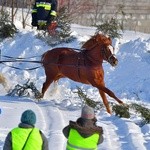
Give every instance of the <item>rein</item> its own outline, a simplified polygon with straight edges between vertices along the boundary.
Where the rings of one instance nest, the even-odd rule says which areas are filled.
[[[0,51],[0,63],[11,68],[22,70],[33,70],[41,67],[43,66],[39,66],[31,68],[22,69],[18,67],[13,66],[5,64],[5,63],[10,62],[23,62],[38,63],[43,63],[40,61],[24,60],[26,59],[29,59],[39,57],[43,56],[42,55],[29,57],[24,58],[20,57],[14,57],[5,55],[1,55],[1,48]],[[8,58],[5,60],[1,60],[1,58]]]
[[[25,59],[29,59],[39,57],[43,56],[42,55],[29,57],[24,58],[20,57],[13,57],[5,55],[0,55],[0,57],[2,57],[10,59],[19,59],[20,60]]]
[[[43,63],[40,61],[34,61],[22,60],[2,60],[4,61],[0,61],[0,63],[13,62],[25,62],[38,63]]]
[[[35,61],[23,60],[23,58],[15,58],[17,59],[9,60],[11,59],[7,60],[2,60],[4,61],[0,60],[0,63],[11,68],[17,69],[20,70],[34,70],[39,68],[43,66],[42,65],[40,66],[35,67],[31,68],[29,68],[21,69],[21,68],[9,65],[5,64],[8,62],[25,62],[36,63],[40,63],[40,64],[43,62],[39,61]],[[12,58],[14,57],[9,57],[11,58]],[[6,57],[8,58],[9,56]]]
[[[2,64],[11,68],[17,69],[20,70],[24,70],[28,71],[37,69],[41,67],[43,66],[41,66],[30,68],[20,69],[22,68],[11,66],[12,65],[8,65],[4,63],[2,63]]]
[[[103,47],[103,51],[106,59],[111,65],[111,57],[115,56],[115,54],[111,54],[107,59],[106,54],[106,53]]]
[[[36,63],[40,63],[41,65],[42,61],[34,61],[20,60],[7,60],[5,61],[0,61],[0,63],[11,68],[17,69],[20,70],[27,70],[28,71],[40,68],[40,67],[44,67],[42,65],[40,66],[35,67],[31,68],[22,69],[18,67],[13,66],[5,64],[5,63],[10,62],[27,62]],[[79,66],[67,64],[63,65],[65,64],[52,63],[48,63],[45,65],[52,65],[63,66],[72,67],[83,68],[87,67],[85,68],[89,67],[89,68],[92,66],[86,66],[82,65],[84,66],[78,65]]]
[[[83,53],[87,56],[85,57],[89,58],[90,61],[95,62],[100,62],[99,60],[95,60],[91,57],[87,55],[86,54],[87,53]],[[96,40],[96,43],[89,49],[88,50],[89,51],[90,51],[96,47],[98,45],[99,47],[99,45]],[[102,54],[103,52],[105,56],[109,63],[109,59],[113,56],[112,55],[107,59],[105,50],[104,49],[103,47],[102,50]],[[81,52],[86,52],[87,50],[84,50]],[[102,62],[104,61],[100,61]]]
[[[13,66],[5,64],[5,63],[10,62],[22,62],[37,63],[42,64],[42,61],[38,61],[26,60],[24,59],[29,59],[39,57],[43,56],[42,55],[29,57],[25,58],[19,57],[13,57],[5,55],[0,55],[0,57],[9,58],[6,60],[0,60],[0,63],[7,66],[11,68],[22,70],[32,70],[37,69],[44,66],[41,66],[43,65],[31,68],[28,68],[22,69],[18,67]],[[100,45],[96,42],[90,49],[86,50],[84,48],[82,49],[71,48],[71,49],[78,50],[80,54],[81,53],[85,53],[84,54],[90,61],[95,62],[96,62],[97,64],[98,60],[94,60],[93,58],[89,56],[84,52],[89,51],[90,51],[98,45]],[[84,66],[77,65],[79,66],[67,64],[66,65],[62,64],[54,63],[48,63],[45,65],[56,65],[61,66],[74,67],[83,68],[86,66],[82,65]],[[115,54],[111,54],[113,55],[109,56],[109,58],[107,59],[109,63],[110,58]],[[106,58],[106,54],[105,50],[103,50],[105,55]],[[101,62],[103,62],[102,60]],[[88,67],[87,65],[86,67]],[[90,69],[90,66],[89,67]]]
[[[104,46],[102,49],[103,54],[105,55],[106,61],[109,61],[107,62],[111,63],[111,59],[110,61],[111,57],[115,56],[115,54],[111,54],[107,59],[107,57]],[[94,48],[98,45],[99,47],[99,42],[98,44],[96,39],[95,38],[96,42],[89,50],[95,49]],[[94,59],[88,56],[86,57],[89,57],[91,60]],[[95,59],[94,61],[96,61]],[[102,62],[103,62],[103,61],[102,60]]]

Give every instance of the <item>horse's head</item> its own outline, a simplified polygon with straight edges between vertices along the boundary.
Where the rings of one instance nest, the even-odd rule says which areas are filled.
[[[95,34],[95,39],[98,45],[100,45],[100,47],[102,50],[104,60],[105,60],[111,64],[112,66],[116,66],[118,63],[118,61],[114,53],[114,47],[112,45],[112,39],[111,41],[110,37],[105,36],[101,34],[97,34],[96,36]]]
[[[112,66],[116,66],[118,63],[118,61],[115,55],[114,54],[114,49],[112,45],[112,40],[108,37],[105,36],[101,34],[97,34],[94,36],[83,45],[82,48],[84,48],[88,50],[96,48],[99,49],[100,47],[102,58],[103,56],[103,59],[110,63]]]

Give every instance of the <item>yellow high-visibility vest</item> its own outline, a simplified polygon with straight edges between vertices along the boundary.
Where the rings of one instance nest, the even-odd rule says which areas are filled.
[[[41,135],[39,129],[35,128],[34,129],[32,128],[22,128],[16,127],[18,128],[14,128],[11,132],[12,138],[12,149],[15,150],[22,150],[23,147],[27,139],[28,138],[28,140],[25,147],[24,146],[24,150],[42,150],[42,145],[43,143]],[[29,139],[28,137],[29,134],[30,134]],[[32,132],[31,135],[30,132],[31,132]]]
[[[78,131],[74,129],[70,129],[68,140],[67,145],[67,150],[97,150],[97,144],[99,139],[99,135],[98,133],[94,133],[94,134],[86,138],[82,137],[78,132]]]

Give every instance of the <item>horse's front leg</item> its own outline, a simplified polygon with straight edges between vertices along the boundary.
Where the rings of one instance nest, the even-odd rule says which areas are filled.
[[[43,84],[41,96],[41,98],[43,98],[45,93],[50,85],[53,81],[54,80],[50,80],[47,76],[46,79],[46,80]]]
[[[108,113],[111,114],[112,113],[110,108],[109,103],[104,92],[103,91],[99,89],[99,92],[102,98],[104,104]]]
[[[40,99],[44,97],[44,95],[51,83],[49,80],[47,80],[43,83],[42,92],[37,95],[36,98],[36,99]]]
[[[101,80],[97,79],[93,80],[96,81],[91,84],[98,89],[102,99],[105,107],[108,113],[111,114],[112,113],[110,108],[109,103],[106,97],[105,93],[102,89],[102,87],[105,87],[105,83]]]

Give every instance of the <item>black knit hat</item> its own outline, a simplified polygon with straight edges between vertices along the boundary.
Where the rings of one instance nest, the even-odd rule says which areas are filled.
[[[27,110],[23,112],[21,118],[21,122],[26,124],[33,125],[36,123],[36,117],[35,113],[31,110]]]

